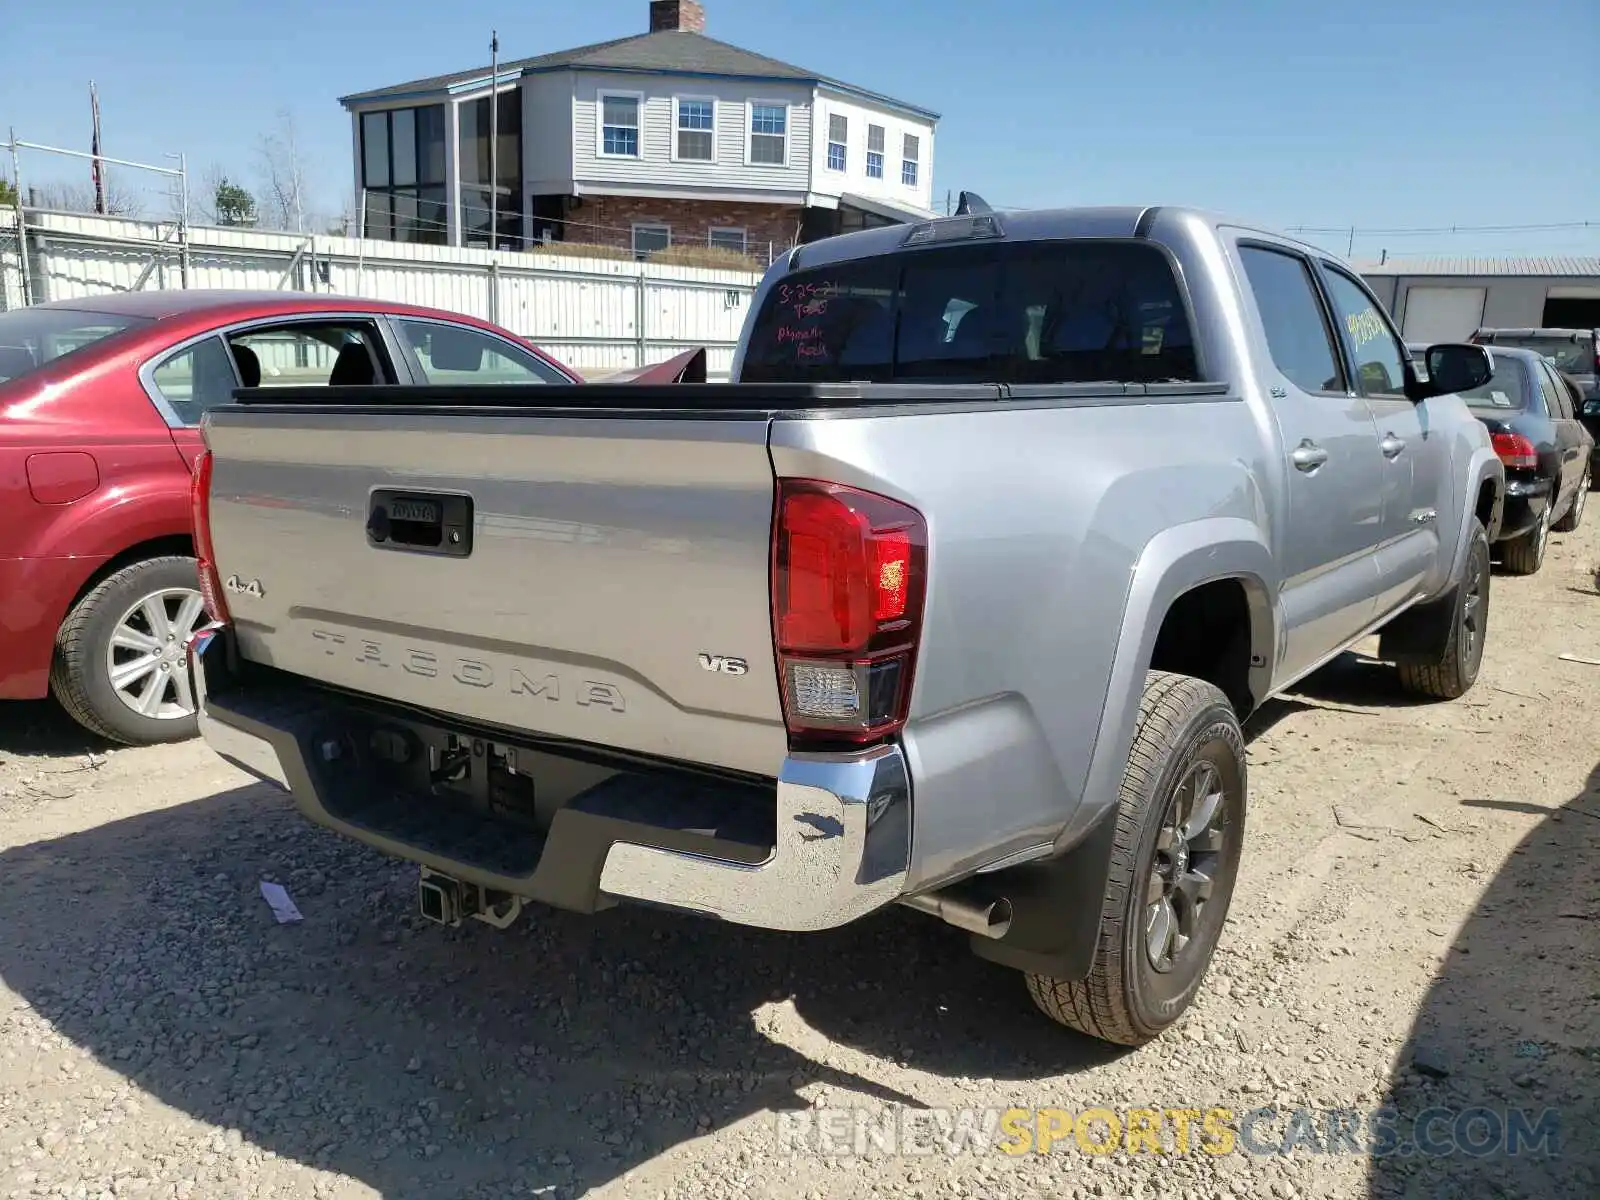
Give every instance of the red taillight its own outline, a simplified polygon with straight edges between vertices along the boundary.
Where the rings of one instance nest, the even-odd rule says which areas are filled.
[[[200,591],[206,611],[215,621],[228,622],[230,618],[216,564],[210,529],[210,496],[213,462],[210,450],[200,452],[195,464],[191,485],[192,534],[198,562]]]
[[[1514,433],[1492,433],[1491,440],[1495,452],[1507,468],[1537,468],[1537,450],[1528,438]]]
[[[775,643],[785,715],[792,736],[811,741],[871,742],[896,733],[905,722],[920,632],[926,583],[926,525],[918,511],[886,497],[831,483],[802,479],[783,479],[779,481],[773,543],[772,600]]]

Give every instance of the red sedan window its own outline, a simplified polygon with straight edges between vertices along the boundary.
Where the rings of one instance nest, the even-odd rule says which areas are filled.
[[[556,369],[529,352],[522,351],[503,340],[470,328],[430,321],[400,319],[397,323],[427,382],[432,385],[523,384],[564,384],[570,381]]]
[[[150,324],[147,318],[72,309],[26,308],[0,314],[0,383],[20,378],[48,364],[126,330]]]

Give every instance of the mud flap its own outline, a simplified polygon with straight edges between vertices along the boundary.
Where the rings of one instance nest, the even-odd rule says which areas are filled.
[[[1437,663],[1443,659],[1454,627],[1459,588],[1457,584],[1440,598],[1422,605],[1416,605],[1402,613],[1380,631],[1379,658],[1393,662]]]
[[[1010,900],[1014,917],[1004,938],[971,937],[972,949],[979,957],[1020,970],[1062,980],[1078,980],[1089,976],[1101,927],[1111,857],[1117,826],[1117,805],[1112,805],[1084,839],[1061,857],[1018,867],[989,877],[985,889]]]

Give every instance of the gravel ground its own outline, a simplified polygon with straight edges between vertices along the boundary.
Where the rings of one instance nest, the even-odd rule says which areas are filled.
[[[248,782],[196,744],[132,751],[91,744],[45,705],[0,708],[0,1196],[107,1197],[826,1197],[1586,1197],[1600,1195],[1600,720],[1600,666],[1560,660],[1563,651],[1600,660],[1597,524],[1556,541],[1540,576],[1496,579],[1489,654],[1477,689],[1455,705],[1409,704],[1383,670],[1353,654],[1260,716],[1252,731],[1251,830],[1230,924],[1203,996],[1183,1025],[1157,1044],[1126,1054],[1061,1031],[1033,1012],[1018,976],[969,958],[959,935],[901,909],[826,936],[776,936],[634,909],[583,918],[539,909],[504,934],[476,924],[443,932],[414,917],[414,872],[305,825],[282,795]],[[1397,1108],[1404,1122],[1431,1107],[1559,1110],[1561,1156],[1293,1154],[983,1154],[846,1158],[782,1151],[775,1128],[821,1106],[893,1112],[948,1107],[1143,1107]],[[276,926],[258,891],[262,879],[284,883],[306,919]]]

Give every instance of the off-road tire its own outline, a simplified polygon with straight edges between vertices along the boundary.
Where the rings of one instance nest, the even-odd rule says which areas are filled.
[[[1480,670],[1490,614],[1490,551],[1486,533],[1481,523],[1473,520],[1463,575],[1453,592],[1453,603],[1441,607],[1438,619],[1450,621],[1444,652],[1438,660],[1401,659],[1397,664],[1400,684],[1406,692],[1435,699],[1454,700],[1463,695],[1473,686]],[[1476,637],[1467,636],[1466,609],[1471,598],[1475,573],[1481,601],[1477,609]]]
[[[1564,533],[1576,531],[1581,524],[1586,505],[1587,496],[1591,488],[1591,470],[1586,466],[1583,476],[1566,513],[1552,525],[1552,531]]]
[[[107,645],[118,620],[141,596],[166,588],[198,588],[196,559],[182,556],[163,556],[133,563],[108,575],[75,604],[58,631],[50,675],[51,693],[73,719],[92,733],[111,741],[127,745],[145,745],[186,740],[197,735],[197,717],[157,719],[137,714],[119,699],[104,667]]]
[[[1032,1000],[1050,1018],[1077,1031],[1110,1043],[1136,1047],[1154,1039],[1180,1018],[1198,992],[1224,924],[1239,865],[1246,803],[1246,750],[1235,710],[1219,688],[1196,678],[1153,671],[1147,675],[1135,734],[1120,790],[1113,847],[1092,969],[1085,980],[1063,980],[1029,972],[1026,979]],[[1203,758],[1218,768],[1225,786],[1224,810],[1228,825],[1211,894],[1201,910],[1196,936],[1183,953],[1196,952],[1161,975],[1152,966],[1145,947],[1146,895],[1156,856],[1156,840],[1174,789]]]
[[[1545,558],[1551,526],[1548,507],[1540,519],[1540,524],[1525,534],[1503,543],[1499,546],[1502,566],[1508,573],[1520,576],[1530,576],[1540,571]],[[1554,499],[1554,491],[1552,487],[1552,504]]]

